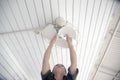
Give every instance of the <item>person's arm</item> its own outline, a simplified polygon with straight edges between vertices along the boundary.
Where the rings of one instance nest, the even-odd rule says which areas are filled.
[[[70,54],[71,65],[70,66],[70,71],[73,75],[74,74],[77,68],[77,58],[76,53],[74,47],[72,43],[72,38],[67,35],[67,40],[69,48]]]
[[[50,68],[49,61],[52,48],[56,40],[56,36],[54,36],[50,42],[50,43],[46,51],[45,52],[43,60],[42,69],[42,74],[45,74],[49,69],[50,71]]]

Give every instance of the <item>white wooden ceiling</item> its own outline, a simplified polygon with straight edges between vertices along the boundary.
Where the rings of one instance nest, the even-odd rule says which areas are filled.
[[[7,80],[41,80],[41,76],[40,75],[43,57],[45,51],[48,45],[48,40],[47,40],[40,34],[38,35],[34,33],[34,29],[39,28],[43,29],[46,25],[50,23],[54,23],[54,20],[58,17],[62,17],[66,20],[73,24],[76,31],[77,37],[74,44],[78,58],[78,63],[79,73],[77,79],[78,80],[89,80],[89,77],[91,70],[95,64],[96,58],[98,55],[102,45],[103,41],[102,39],[104,38],[108,29],[110,21],[111,20],[113,15],[116,13],[116,9],[118,10],[120,6],[116,0],[0,0],[0,79]],[[54,46],[50,60],[51,70],[55,64],[60,63],[64,64],[67,69],[70,65],[69,54],[69,50],[67,49],[61,48],[57,46]]]

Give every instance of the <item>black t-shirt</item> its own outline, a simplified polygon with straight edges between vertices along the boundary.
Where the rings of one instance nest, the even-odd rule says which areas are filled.
[[[64,75],[63,80],[76,80],[77,75],[79,71],[78,70],[77,68],[76,71],[74,74],[71,74],[70,69],[69,67],[68,71],[67,76],[65,76]],[[46,74],[42,75],[44,74],[41,73],[42,80],[56,80],[54,79],[54,75],[51,71],[50,69]]]

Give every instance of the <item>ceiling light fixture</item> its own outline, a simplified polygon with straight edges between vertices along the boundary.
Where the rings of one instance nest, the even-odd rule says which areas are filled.
[[[63,19],[64,18],[58,17],[60,18],[56,18],[55,23],[56,24],[48,24],[41,32],[43,35],[43,37],[48,38],[46,39],[50,40],[54,37],[53,36],[57,35],[57,39],[55,44],[58,46],[65,48],[68,48],[68,45],[66,39],[66,35],[70,36],[72,39],[76,39],[76,33],[74,29],[73,30],[73,25]],[[40,33],[38,31],[34,31],[37,33]]]

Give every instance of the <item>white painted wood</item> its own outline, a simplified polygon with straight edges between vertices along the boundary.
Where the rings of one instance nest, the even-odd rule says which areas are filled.
[[[0,14],[1,18],[0,16],[1,28],[3,25],[4,29],[3,31],[6,32],[11,31],[10,25],[4,13],[3,12],[2,8],[1,7],[0,5]]]
[[[42,27],[42,29],[45,25],[45,15],[43,11],[41,0],[33,0],[34,6],[36,10],[36,14],[38,19],[38,23],[39,27]]]
[[[16,20],[16,26],[20,28],[18,29],[26,29],[22,19],[20,11],[16,2],[16,0],[7,0],[7,1],[9,8],[10,8],[15,20]]]
[[[52,16],[52,20],[55,21],[55,19],[59,17],[59,12],[58,5],[59,7],[58,2],[58,0],[50,0],[51,9],[52,11],[51,10]]]
[[[7,1],[5,0],[4,1],[2,0],[0,4],[1,7],[3,12],[6,17],[6,20],[7,18],[10,24],[13,29],[14,30],[18,30],[17,24],[14,17],[12,12],[9,6]],[[9,14],[8,15],[8,13],[9,13]]]
[[[45,16],[45,20],[46,18],[45,24],[52,23],[52,18],[51,13],[50,2],[49,1],[51,0],[41,0],[42,2],[43,7]],[[49,13],[49,14],[48,15],[48,13]]]
[[[62,17],[67,20],[67,19],[66,16],[67,18],[66,8],[67,10],[66,6],[67,2],[66,4],[66,0],[58,0],[58,6],[59,12],[59,16]]]
[[[73,12],[74,6],[73,8],[74,4],[74,0],[66,0],[66,6],[65,4],[66,8],[67,17],[66,15],[67,18],[67,21],[71,23],[73,23],[72,19],[73,21]]]
[[[12,79],[10,80],[15,79],[10,75],[9,71],[8,73],[0,64],[0,71],[1,69],[0,73],[3,75],[5,75],[3,76],[7,78],[5,79]]]
[[[24,74],[25,78],[28,78],[27,74],[29,73],[26,73],[27,68],[26,67],[22,58],[20,54],[21,54],[18,49],[19,47],[16,46],[16,44],[14,44],[13,39],[15,41],[12,37],[12,41],[11,38],[9,35],[5,35],[1,38],[3,39],[5,43],[11,51],[13,55],[17,60],[20,65],[23,65],[21,66],[22,70],[18,69],[16,70],[20,72],[21,72],[22,77]]]
[[[0,44],[1,44],[6,48],[1,48],[0,51],[5,53],[4,56],[7,56],[5,59],[10,63],[10,67],[3,58],[0,58],[2,62],[0,69],[1,69],[0,73],[5,76],[5,78],[9,79],[13,79],[12,78],[9,73],[10,72],[11,72],[13,77],[17,80],[17,74],[19,75],[21,79],[26,78],[29,80],[41,80],[41,76],[40,75],[44,53],[49,43],[48,39],[43,38],[42,34],[36,35],[34,32],[30,31],[20,31],[20,30],[24,30],[38,27],[43,28],[49,23],[51,23],[58,17],[62,17],[66,20],[73,24],[77,34],[77,38],[75,43],[74,44],[76,51],[78,59],[78,63],[79,73],[77,79],[78,80],[88,80],[89,74],[91,69],[92,69],[96,59],[100,51],[99,51],[101,47],[102,43],[102,41],[109,27],[108,25],[113,16],[114,10],[116,5],[118,5],[117,3],[113,3],[113,0],[1,0],[0,5],[0,33],[19,30],[19,32],[4,34],[0,34],[3,35],[1,38]],[[52,52],[51,59],[50,57],[50,62],[51,70],[52,70],[55,64],[60,63],[65,65],[66,69],[70,66],[70,62],[69,49],[65,49],[57,46],[54,46]],[[115,55],[113,54],[110,55],[108,59],[112,60],[110,57],[114,57],[117,60],[119,53],[119,46],[116,46],[116,43],[119,43],[118,39],[112,46],[113,47],[111,53],[116,53]],[[102,79],[109,79],[109,76],[107,76],[101,73],[99,73],[97,78],[95,79],[101,78],[99,77],[104,76]],[[8,73],[3,67],[1,66],[6,66],[4,67],[8,68]],[[14,63],[11,62],[10,59],[13,59]],[[116,67],[111,67],[113,68],[117,68],[120,66],[114,66]],[[116,61],[116,63],[113,61],[116,64],[120,64],[120,63]],[[110,66],[109,60],[108,61],[109,65]],[[5,54],[9,53],[9,55]],[[115,38],[119,39],[118,37]],[[12,58],[7,57],[9,56]],[[14,70],[11,69],[14,68]]]
[[[24,27],[28,28],[32,28],[31,24],[27,10],[24,0],[16,0],[16,5],[17,3],[21,16],[22,20],[24,24]]]

